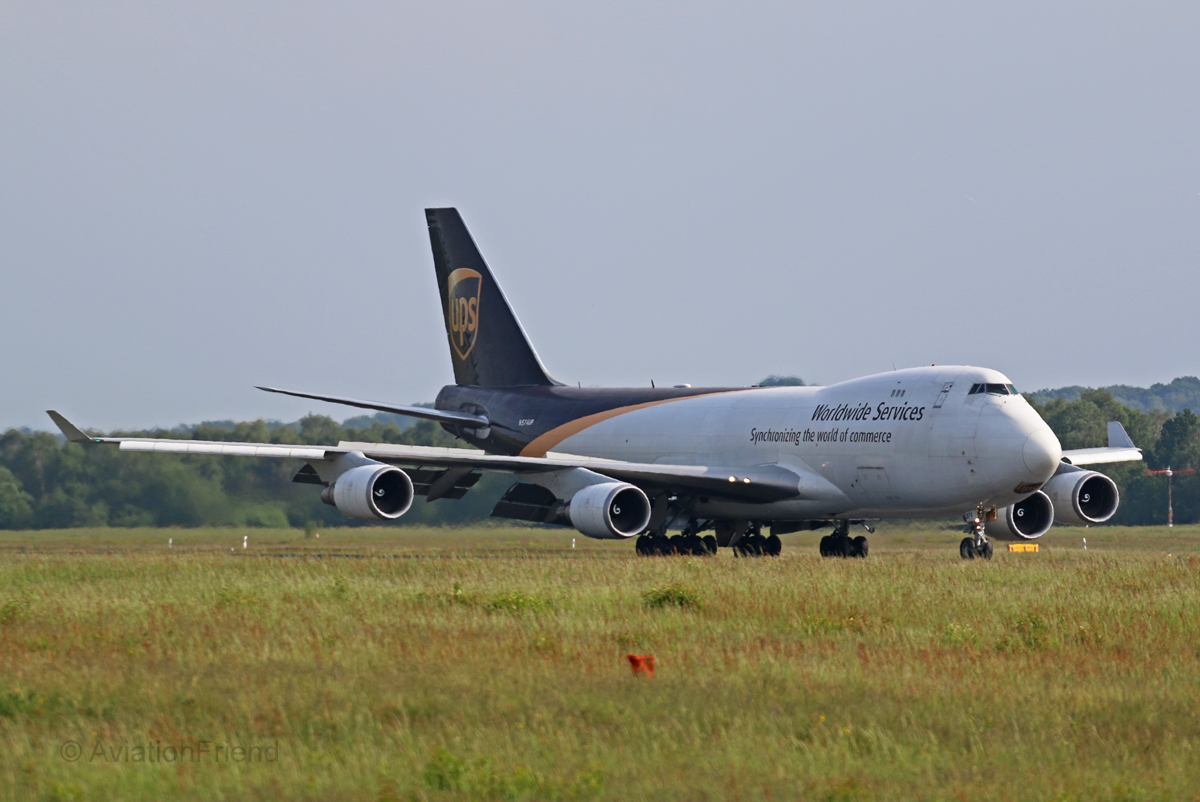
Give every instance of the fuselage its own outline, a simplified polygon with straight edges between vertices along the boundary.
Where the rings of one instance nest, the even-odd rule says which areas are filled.
[[[1002,507],[1026,497],[1053,475],[1061,460],[1061,448],[1054,434],[1003,374],[983,367],[937,366],[892,371],[823,387],[727,388],[574,388],[562,386],[490,389],[450,385],[439,394],[437,407],[482,413],[492,422],[488,429],[457,431],[466,440],[491,452],[537,456],[560,453],[652,464],[742,467],[780,464],[801,476],[797,498],[768,504],[737,503],[713,497],[697,499],[697,515],[775,519],[921,517],[960,513],[980,505]]]

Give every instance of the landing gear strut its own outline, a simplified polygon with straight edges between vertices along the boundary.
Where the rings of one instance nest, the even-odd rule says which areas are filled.
[[[834,533],[821,538],[819,549],[822,557],[857,557],[864,558],[868,556],[869,548],[867,538],[861,535],[851,538],[849,534],[850,522],[845,520],[839,520],[834,523]],[[862,522],[865,529],[869,532],[875,531]]]
[[[967,514],[967,530],[968,536],[960,542],[960,555],[962,559],[969,560],[977,558],[990,560],[993,556],[993,544],[985,535],[985,512],[982,505],[976,508],[973,514]]]

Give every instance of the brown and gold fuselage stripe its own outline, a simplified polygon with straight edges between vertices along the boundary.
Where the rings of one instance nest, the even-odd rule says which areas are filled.
[[[669,403],[745,391],[748,387],[714,392],[655,400],[641,403],[617,407],[577,418],[560,425],[538,436],[521,450],[520,456],[529,457],[544,457],[546,453],[563,441],[603,421],[631,412]]]

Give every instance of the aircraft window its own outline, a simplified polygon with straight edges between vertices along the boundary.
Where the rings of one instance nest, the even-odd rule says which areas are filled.
[[[984,392],[985,384],[972,384],[968,394],[978,394]]]
[[[1014,395],[1019,394],[1014,385],[1011,383],[1005,386],[1008,388],[1009,393]]]
[[[986,389],[985,392],[989,394],[1003,395],[1016,394],[1015,386],[1008,384],[990,383],[985,385]]]

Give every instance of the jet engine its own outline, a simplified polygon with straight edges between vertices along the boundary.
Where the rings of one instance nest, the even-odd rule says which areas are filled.
[[[1050,479],[1042,488],[1053,502],[1056,522],[1073,525],[1090,525],[1106,521],[1114,515],[1119,505],[1119,491],[1111,478],[1099,472],[1083,470],[1072,470],[1060,473]]]
[[[612,482],[587,486],[575,493],[569,500],[567,513],[573,527],[584,535],[598,539],[624,539],[638,535],[645,531],[650,519],[651,505],[645,493],[637,487],[628,483]]]
[[[998,510],[996,520],[986,523],[986,533],[996,539],[1021,541],[1034,540],[1045,534],[1055,522],[1055,505],[1047,494],[1039,490],[1020,502]]]
[[[410,509],[414,496],[414,487],[408,475],[398,468],[380,463],[359,466],[346,471],[322,491],[321,500],[332,505],[351,519],[379,521],[397,519]]]

